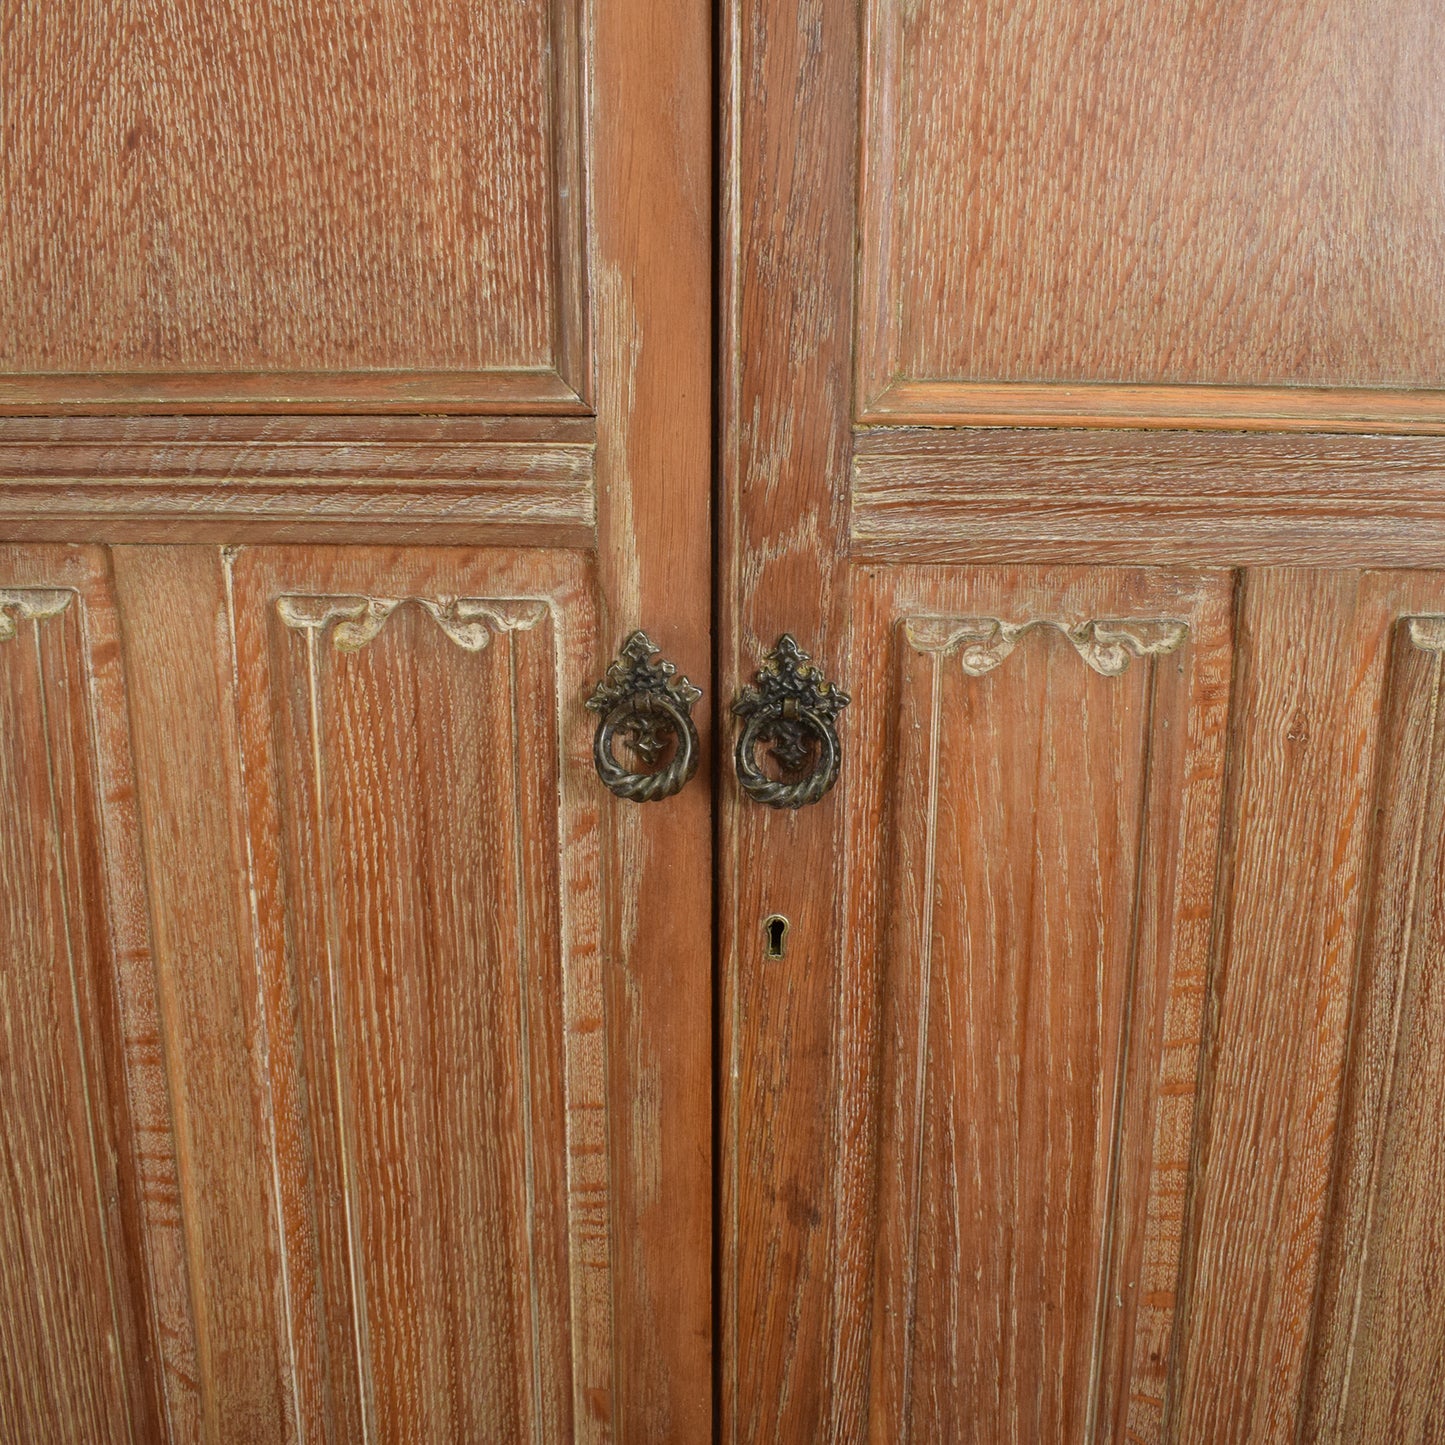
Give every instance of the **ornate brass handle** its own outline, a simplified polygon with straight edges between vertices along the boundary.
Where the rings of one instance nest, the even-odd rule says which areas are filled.
[[[756,674],[756,686],[744,686],[732,711],[747,719],[736,745],[735,764],[741,786],[753,800],[775,808],[798,808],[819,801],[836,783],[841,763],[841,747],[835,725],[837,716],[850,701],[849,696],[828,682],[790,634],[783,634]],[[789,776],[776,780],[763,772],[756,760],[757,745],[769,742],[769,754]]]
[[[594,762],[601,781],[613,794],[633,802],[657,801],[676,794],[696,772],[699,758],[699,737],[690,715],[692,706],[702,695],[701,690],[677,674],[673,663],[652,660],[660,651],[641,630],[632,634],[585,706],[601,715],[594,738]],[[627,770],[617,760],[612,746],[619,732],[630,749],[650,765],[659,762],[673,743],[672,757],[655,772],[638,773]]]

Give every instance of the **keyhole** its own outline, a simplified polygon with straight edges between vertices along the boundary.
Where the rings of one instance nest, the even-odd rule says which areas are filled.
[[[765,920],[764,925],[766,941],[766,957],[770,960],[784,959],[786,951],[786,938],[790,925],[788,919],[781,915],[772,915]]]

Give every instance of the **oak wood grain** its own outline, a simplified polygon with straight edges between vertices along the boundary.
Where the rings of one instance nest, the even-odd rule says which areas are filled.
[[[1442,926],[1442,661],[1445,657],[1445,625],[1438,614],[1396,626],[1384,705],[1370,871],[1368,919],[1354,1005],[1336,1178],[1302,1438],[1309,1441],[1430,1440],[1439,1436],[1445,1317],[1435,1299],[1443,1249],[1439,1223],[1442,1145],[1439,1126]]]
[[[272,1049],[260,1005],[239,772],[236,721],[238,679],[230,639],[221,552],[215,547],[117,547],[112,554],[126,665],[128,715],[134,741],[139,811],[143,825],[149,907],[164,1020],[167,1085],[175,1110],[179,1226],[184,1230],[197,1358],[191,1387],[197,1398],[199,1438],[211,1443],[299,1439],[295,1403],[297,1362],[287,1335],[287,1273],[277,1200],[274,1113],[258,1063]]]
[[[15,1440],[147,1441],[194,1438],[196,1358],[180,1229],[176,1158],[156,979],[149,940],[116,617],[105,555],[93,549],[0,547],[0,793],[0,957],[0,1084],[6,1168],[0,1207],[5,1266],[0,1273],[0,1434]]]
[[[1365,939],[1367,883],[1383,859],[1371,853],[1377,770],[1388,732],[1382,725],[1393,635],[1401,615],[1445,610],[1445,585],[1439,573],[1284,569],[1249,572],[1243,577],[1229,747],[1231,774],[1211,982],[1210,1026],[1187,1230],[1189,1241],[1179,1347],[1172,1373],[1166,1438],[1172,1441],[1271,1445],[1297,1439],[1305,1406],[1315,1302],[1320,1290],[1357,962]]]
[[[597,643],[584,564],[567,554],[345,550],[242,550],[231,565],[241,745],[271,1097],[276,1111],[276,1176],[286,1240],[288,1328],[298,1354],[297,1401],[302,1436],[336,1440],[611,1439],[612,1234],[607,1079],[612,1042],[598,945],[597,805],[586,716],[577,706]],[[481,622],[448,608],[454,598],[479,599]],[[369,597],[387,599],[359,623],[346,610]]]
[[[7,43],[0,78],[0,197],[0,407],[44,411],[90,407],[171,410],[439,409],[584,410],[590,387],[586,366],[584,93],[581,8],[570,0],[542,0],[476,9],[434,3],[401,9],[376,2],[327,13],[283,0],[238,12],[198,2],[118,11],[90,0],[51,4],[10,0],[0,21]]]
[[[877,1038],[870,1038],[865,1006],[842,1073],[849,1110],[875,1111],[880,1161],[869,1439],[894,1441],[1127,1439],[1157,1436],[1171,1339],[1205,994],[1209,913],[1222,788],[1231,642],[1230,575],[1097,570],[868,568],[855,572],[856,745],[886,764],[855,771],[850,790],[849,910],[853,925],[845,988],[850,1000],[878,999]],[[1108,659],[1058,631],[1104,617],[1160,653]],[[974,668],[966,642],[981,616],[1010,627],[1039,623]]]
[[[1437,388],[1167,385],[1044,384],[1013,382],[902,379],[893,382],[857,409],[857,421],[866,426],[1000,427],[1076,427],[1279,432],[1376,433],[1445,435],[1445,391]]]
[[[641,806],[605,794],[599,848],[609,1028],[608,1117],[614,1170],[610,1229],[616,1362],[611,1405],[613,1428],[622,1441],[703,1441],[713,1429],[713,1110],[713,710],[723,699],[713,668],[713,9],[707,0],[613,0],[593,7],[592,60],[598,549],[602,628],[595,678],[634,628],[643,628],[672,663],[706,693],[694,712],[700,739],[700,774],[673,798]]]
[[[790,632],[832,680],[849,689],[845,557],[851,361],[859,12],[851,0],[794,5],[768,0],[730,0],[723,8],[722,166],[719,407],[718,691],[726,708],[783,632]],[[845,1438],[866,1415],[868,1253],[844,1254],[839,1220],[868,1158],[852,1146],[854,1121],[840,1112],[837,1037],[846,1016],[840,969],[848,922],[836,882],[843,834],[839,791],[796,813],[776,813],[745,798],[727,761],[718,790],[719,1053],[720,1438],[729,1444]],[[764,920],[775,913],[790,919],[786,959],[765,960]],[[730,743],[738,722],[724,713]],[[847,756],[849,720],[839,724]]]
[[[963,15],[946,4],[868,4],[863,193],[860,209],[859,409],[869,419],[1061,421],[1068,417],[1128,424],[1426,426],[1445,424],[1439,275],[1445,267],[1445,231],[1433,141],[1441,120],[1440,15],[1426,0],[1260,7],[1232,0],[1192,12],[1097,0],[1062,13],[1047,3],[980,3]]]
[[[132,419],[0,419],[0,525],[10,537],[33,539],[231,543],[248,540],[419,541],[589,547],[595,542],[594,423],[583,419],[255,418],[181,417]]]
[[[853,556],[903,562],[1077,561],[1231,565],[1429,566],[1445,558],[1445,445],[1427,438],[1234,434],[1000,430],[981,432],[900,429],[859,434],[852,457],[850,534]]]

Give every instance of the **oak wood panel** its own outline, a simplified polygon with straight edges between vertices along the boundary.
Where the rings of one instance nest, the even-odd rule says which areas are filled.
[[[1438,616],[1403,620],[1396,629],[1385,708],[1370,873],[1370,905],[1352,1026],[1335,1194],[1312,1371],[1305,1394],[1306,1440],[1398,1442],[1436,1440],[1445,1428],[1445,1318],[1436,1289],[1445,1242],[1440,1232],[1441,1158],[1441,1052],[1442,875],[1445,864],[1442,772],[1445,762],[1441,713],[1445,620]]]
[[[1264,7],[1228,0],[1187,11],[1101,0],[1070,8],[979,0],[963,13],[947,4],[868,4],[863,193],[860,209],[859,411],[867,421],[1092,420],[1144,424],[1428,426],[1445,424],[1440,274],[1445,268],[1445,214],[1440,206],[1441,16],[1427,0]]]
[[[117,9],[90,0],[8,0],[0,24],[8,38],[0,78],[0,404],[12,409],[131,408],[585,410],[586,360],[583,8],[572,0],[529,0],[489,7],[363,5],[322,11],[286,0],[241,9],[196,2]]]
[[[614,1430],[623,1441],[703,1441],[713,1429],[712,1162],[713,793],[710,789],[713,711],[723,694],[713,677],[713,42],[715,19],[710,0],[611,0],[595,7],[592,52],[598,547],[603,647],[593,678],[634,628],[642,627],[680,671],[710,694],[695,710],[701,749],[699,774],[682,792],[658,805],[639,806],[604,795],[600,847],[611,1050],[608,1081],[614,1194],[612,1225],[616,1365],[611,1405]]]
[[[201,1438],[209,1443],[297,1440],[296,1400],[298,1361],[289,1340],[275,1154],[275,1123],[260,1064],[273,1046],[261,1011],[238,759],[236,662],[230,636],[222,553],[215,547],[116,547],[112,562],[123,629],[129,715],[134,745],[155,955],[166,1027],[167,1086],[174,1105],[181,1225],[185,1234],[197,1355],[193,1382]]]
[[[1212,971],[1210,1024],[1190,1211],[1180,1343],[1171,1377],[1167,1439],[1190,1445],[1272,1445],[1298,1438],[1310,1363],[1312,1327],[1331,1205],[1331,1167],[1340,1125],[1351,1003],[1364,932],[1377,771],[1387,735],[1382,726],[1392,641],[1401,615],[1445,611],[1445,580],[1437,573],[1280,569],[1243,574],[1230,736],[1231,775]]]
[[[289,1324],[298,1354],[297,1402],[304,1438],[347,1440],[597,1439],[610,1438],[612,1239],[607,1083],[610,1037],[598,934],[597,801],[586,715],[575,706],[596,650],[586,569],[566,554],[242,550],[231,566],[245,791],[282,1206]]]
[[[723,7],[721,248],[719,406],[718,697],[726,707],[785,630],[845,689],[849,686],[846,625],[847,467],[849,449],[859,15],[854,0],[789,5],[770,0],[731,0]],[[846,1438],[866,1416],[868,1252],[849,1248],[838,1222],[868,1155],[853,1147],[855,1120],[839,1116],[837,1048],[846,917],[835,879],[843,841],[839,791],[796,813],[776,813],[743,797],[726,762],[718,792],[719,1106],[719,1326],[721,1439],[732,1444]],[[765,961],[763,921],[776,912],[791,920],[786,960]]]
[[[851,547],[853,556],[900,562],[1085,561],[1120,563],[1258,565],[1432,565],[1445,558],[1445,447],[1435,439],[1194,433],[1168,436],[1144,432],[934,431],[898,429],[863,433],[856,439],[851,470]]]
[[[590,419],[456,418],[275,418],[179,417],[113,420],[96,418],[0,419],[0,525],[10,537],[150,541],[422,541],[587,547],[595,543],[594,424]]]
[[[1030,1441],[1147,1438],[1159,1428],[1171,1340],[1203,1013],[1229,684],[1231,576],[1105,570],[860,568],[854,586],[855,755],[850,793],[849,914],[854,924],[847,969],[842,1111],[878,1109],[879,1166],[869,1439]],[[1092,637],[1105,618],[1129,644],[1121,654]]]
[[[116,618],[105,557],[92,549],[0,549],[0,783],[0,1109],[4,1115],[5,1181],[0,1197],[0,1434],[17,1441],[142,1441],[195,1438],[195,1365],[161,1020],[148,934]]]

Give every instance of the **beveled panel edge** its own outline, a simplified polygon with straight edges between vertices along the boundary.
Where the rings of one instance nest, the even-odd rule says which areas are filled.
[[[1013,383],[896,378],[876,394],[859,401],[857,422],[866,426],[993,427],[1099,427],[1141,429],[1367,433],[1392,432],[1410,435],[1445,435],[1445,390],[1300,386],[1250,386],[1205,384]]]
[[[596,511],[594,425],[589,419],[254,418],[180,417],[135,419],[65,418],[0,420],[0,534],[16,540],[91,541],[355,541],[530,545],[588,549],[595,547]]]
[[[553,322],[553,374],[562,405],[536,409],[590,414],[595,400],[595,359],[592,346],[593,311],[590,294],[591,274],[589,243],[592,176],[588,119],[589,91],[587,67],[591,43],[588,33],[590,9],[578,0],[550,0],[551,44],[547,58],[550,69],[553,182],[551,190],[556,288]]]
[[[879,560],[948,563],[1016,561],[1221,565],[1439,566],[1445,559],[1445,442],[1430,436],[1269,435],[1253,432],[1042,431],[1018,428],[971,431],[886,430],[858,433],[851,465],[850,531],[852,556]]]
[[[276,413],[415,413],[419,411],[486,414],[589,415],[591,406],[563,374],[554,368],[519,368],[476,371],[405,370],[124,372],[108,373],[0,373],[0,415],[179,413],[197,410]],[[579,353],[564,364],[570,371],[581,366],[582,343],[567,342],[568,329],[562,326],[564,344]]]

